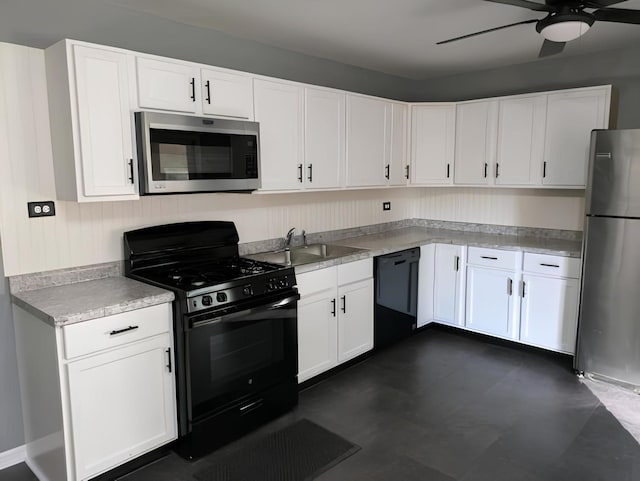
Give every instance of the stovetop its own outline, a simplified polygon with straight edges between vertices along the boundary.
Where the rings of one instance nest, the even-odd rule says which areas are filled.
[[[219,286],[232,282],[242,283],[254,277],[288,268],[282,266],[240,257],[232,258],[177,263],[147,268],[137,273],[137,275],[171,288],[186,291],[191,291],[209,288],[214,289]]]

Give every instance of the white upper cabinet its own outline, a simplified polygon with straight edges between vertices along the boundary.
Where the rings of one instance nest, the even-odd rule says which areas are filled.
[[[200,80],[200,73],[198,68],[193,64],[160,60],[142,57],[137,57],[137,85],[138,101],[140,108],[156,109],[190,113],[195,113],[199,112],[200,92],[199,86]]]
[[[534,95],[503,99],[499,100],[499,115],[496,164],[494,171],[495,185],[527,185],[541,182],[540,174],[543,156],[547,97],[546,95]]]
[[[416,185],[453,184],[453,173],[455,138],[455,120],[456,108],[455,104],[434,104],[430,105],[412,105],[411,110],[411,183]]]
[[[49,107],[57,198],[61,200],[73,200],[81,202],[137,199],[136,175],[137,167],[134,151],[131,106],[129,91],[130,72],[127,55],[118,51],[91,47],[63,40],[45,51],[46,61]]]
[[[254,85],[255,119],[260,125],[261,186],[262,190],[285,190],[298,189],[302,186],[304,177],[304,147],[303,142],[304,88],[295,84],[262,80],[255,79]]]
[[[347,123],[346,138],[347,142],[346,165],[346,185],[355,187],[376,186],[385,185],[387,181],[386,177],[390,177],[389,154],[389,141],[391,117],[392,112],[391,103],[382,100],[352,95],[347,95]]]
[[[586,182],[591,130],[608,128],[611,91],[611,86],[604,87],[588,88],[549,94],[548,99],[545,146],[542,184],[550,186],[584,187]]]
[[[454,180],[455,184],[472,185],[488,185],[493,183],[493,170],[495,162],[495,144],[498,115],[498,106],[497,101],[491,100],[464,102],[457,105],[456,109],[455,158]]]
[[[202,105],[202,110],[204,114],[238,118],[251,120],[254,118],[253,105],[253,80],[251,76],[219,70],[207,69],[201,69]]]
[[[336,188],[342,185],[345,153],[345,95],[334,91],[319,89],[305,88],[305,111],[304,134],[305,150],[304,185],[306,189],[325,188]]]
[[[409,124],[408,112],[409,108],[406,104],[398,103],[391,104],[391,124],[390,147],[388,168],[385,176],[386,184],[396,186],[406,185],[408,180],[408,160],[407,156],[408,140],[408,122]]]

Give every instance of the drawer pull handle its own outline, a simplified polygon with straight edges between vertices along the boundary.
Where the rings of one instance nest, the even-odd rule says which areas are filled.
[[[130,331],[131,331],[135,330],[139,328],[139,326],[128,326],[128,327],[116,330],[112,330],[109,334],[111,336],[112,336]]]
[[[498,260],[498,258],[497,257],[487,256],[481,256],[481,258],[489,260]]]
[[[548,267],[558,268],[561,266],[554,264],[540,263],[541,266]]]

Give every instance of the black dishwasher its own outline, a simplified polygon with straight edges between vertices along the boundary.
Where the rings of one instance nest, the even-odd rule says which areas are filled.
[[[420,248],[414,248],[381,256],[375,258],[375,281],[376,285],[375,296],[374,347],[379,348],[408,336],[416,329],[417,311],[418,277],[418,269],[420,254]]]

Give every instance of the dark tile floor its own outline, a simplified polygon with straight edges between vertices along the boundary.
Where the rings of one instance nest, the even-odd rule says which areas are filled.
[[[298,409],[224,449],[231,449],[301,418],[307,418],[361,446],[360,451],[319,477],[317,481],[380,481],[384,480],[423,481],[640,481],[640,446],[574,375],[568,359],[507,347],[445,330],[429,329],[301,392]],[[207,465],[207,458],[189,464],[172,454],[126,477],[122,481],[191,481],[193,474]],[[23,464],[0,472],[0,481],[30,481],[34,479]]]

